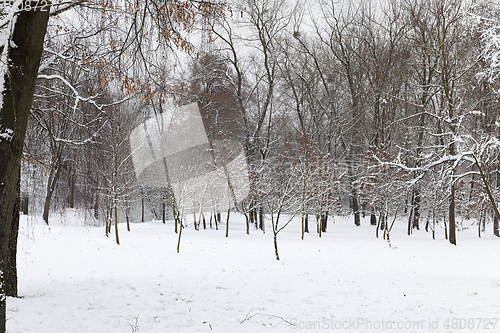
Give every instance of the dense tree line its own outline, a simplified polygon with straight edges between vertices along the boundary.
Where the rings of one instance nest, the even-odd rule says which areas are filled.
[[[497,131],[498,104],[495,81],[486,75],[491,63],[484,51],[489,47],[484,38],[488,20],[498,9],[494,3],[456,0],[365,2],[318,1],[307,8],[305,3],[280,0],[243,0],[232,2],[226,15],[202,19],[200,32],[191,36],[194,44],[179,44],[195,50],[185,66],[161,65],[153,51],[145,55],[148,66],[130,66],[133,75],[119,88],[107,82],[117,64],[74,62],[63,59],[43,69],[33,109],[32,131],[46,134],[29,136],[25,146],[42,144],[47,149],[28,149],[31,161],[41,162],[48,175],[44,214],[48,214],[52,192],[59,187],[59,206],[74,206],[72,191],[77,191],[78,205],[88,208],[101,207],[93,213],[105,221],[109,233],[112,216],[129,219],[131,207],[145,200],[156,218],[161,218],[164,202],[175,211],[179,209],[166,192],[160,193],[135,185],[127,138],[131,130],[145,119],[175,106],[194,101],[199,101],[209,139],[235,141],[245,147],[252,181],[251,196],[237,208],[247,215],[249,222],[263,226],[262,217],[275,211],[274,199],[282,194],[280,212],[302,215],[305,232],[309,230],[309,215],[316,216],[320,232],[326,232],[329,217],[341,212],[353,214],[354,224],[359,225],[361,216],[369,213],[371,222],[383,231],[390,227],[390,217],[405,217],[408,222],[408,234],[421,227],[433,232],[437,224],[443,226],[451,243],[456,244],[457,215],[482,221],[493,220],[495,232],[498,236],[497,183]],[[87,59],[105,58],[113,52],[100,53],[94,38],[79,46],[96,52]],[[49,46],[63,50],[68,46],[53,31]],[[282,191],[268,185],[285,176],[293,182],[276,182],[288,187]],[[144,43],[154,43],[143,36],[131,50],[140,53]],[[120,35],[115,32],[104,38],[111,43]],[[63,174],[68,181],[58,187],[57,180]],[[96,26],[107,27],[111,22],[100,20]],[[60,76],[72,84],[66,85],[55,79]],[[165,52],[164,59],[174,59],[173,53]]]
[[[76,184],[85,183],[84,190],[78,185],[81,196],[88,199],[88,192],[104,200],[109,208],[117,212],[117,202],[127,196],[129,177],[122,175],[125,163],[123,159],[123,138],[129,122],[125,121],[121,128],[117,124],[119,98],[134,95],[146,103],[154,94],[151,88],[152,82],[161,82],[157,73],[159,61],[167,49],[193,50],[182,32],[193,29],[199,16],[220,15],[223,5],[214,2],[182,0],[160,1],[138,1],[133,3],[122,1],[44,1],[16,0],[2,3],[0,10],[0,90],[0,294],[0,331],[5,332],[6,296],[17,296],[16,254],[20,204],[26,205],[27,201],[21,198],[20,174],[38,176],[37,180],[26,182],[36,188],[45,183],[46,190],[41,211],[45,221],[49,221],[50,209],[60,187],[60,181],[66,174],[69,178],[67,202],[72,208],[76,203]],[[92,177],[87,173],[82,183],[75,179],[82,171],[82,164],[103,168]],[[37,202],[42,195],[38,193],[31,202]],[[84,149],[87,153],[87,159],[82,158]],[[78,151],[75,146],[83,147]]]
[[[408,234],[421,227],[433,233],[440,224],[451,244],[456,244],[457,216],[476,219],[479,236],[487,221],[493,220],[494,235],[499,236],[499,167],[498,54],[498,6],[495,2],[457,0],[347,1],[236,0],[226,3],[199,1],[93,1],[57,2],[38,8],[29,1],[18,0],[1,10],[2,107],[0,113],[0,215],[1,281],[2,294],[17,295],[16,283],[5,285],[2,279],[15,280],[15,241],[22,190],[30,194],[30,213],[42,215],[47,224],[53,208],[76,207],[91,213],[90,220],[105,225],[106,234],[113,232],[118,243],[118,220],[128,221],[139,208],[143,221],[147,205],[156,219],[165,216],[165,205],[172,207],[177,232],[182,231],[182,209],[172,198],[170,188],[158,192],[136,183],[127,135],[147,118],[165,113],[169,108],[195,101],[200,104],[208,137],[244,147],[250,175],[250,196],[236,208],[247,217],[247,233],[252,223],[264,230],[266,213],[271,220],[278,259],[277,236],[293,216],[302,216],[302,238],[310,229],[310,216],[315,217],[319,236],[327,230],[329,218],[340,213],[352,214],[355,225],[360,225],[362,216],[369,213],[371,222],[387,239],[397,216],[408,220]],[[220,210],[213,210],[215,226],[221,223]],[[188,60],[181,60],[177,50],[188,52]],[[202,211],[195,223],[207,225]],[[19,173],[33,178],[19,183]],[[5,298],[0,299],[4,314]]]
[[[234,117],[245,131],[235,138],[246,145],[250,168],[265,178],[269,172],[279,177],[294,171],[294,193],[286,196],[293,201],[297,193],[308,193],[301,202],[288,208],[289,213],[301,209],[326,223],[338,208],[329,202],[341,202],[344,210],[353,214],[355,224],[360,225],[360,215],[371,214],[373,224],[386,227],[389,216],[405,216],[408,221],[408,234],[422,226],[433,231],[437,224],[442,224],[451,243],[456,243],[457,216],[494,221],[494,232],[498,237],[498,160],[498,100],[495,81],[486,75],[495,57],[485,57],[485,49],[491,46],[484,33],[498,9],[494,3],[438,0],[432,1],[344,2],[320,1],[307,11],[300,2],[270,0],[266,1],[242,1],[235,3],[233,15],[208,22],[209,33],[213,40],[205,54],[194,62],[198,68],[187,81],[186,86],[194,76],[213,91],[190,91],[212,113],[218,112],[218,107],[206,101],[206,95],[229,94],[225,102],[233,107]],[[269,206],[269,198],[262,196],[264,188],[256,188],[249,207]],[[306,182],[309,190],[300,187],[305,171],[299,167],[304,159],[312,177]],[[328,168],[329,181],[339,185],[323,187],[324,178],[316,174]],[[322,201],[325,196],[328,203],[311,206],[312,201]]]

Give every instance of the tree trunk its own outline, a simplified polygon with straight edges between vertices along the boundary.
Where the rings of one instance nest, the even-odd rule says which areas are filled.
[[[257,209],[255,205],[252,210],[253,216],[254,216],[255,228],[258,229],[259,229],[258,216]]]
[[[274,234],[274,243],[275,251],[276,259],[279,260],[280,260],[278,251],[277,236],[276,231]]]
[[[453,183],[451,186],[450,200],[449,207],[449,242],[454,245],[456,245],[456,231],[455,210],[455,187]]]
[[[316,214],[316,226],[317,232],[320,238],[321,238],[322,234],[321,223],[321,216],[320,214]]]
[[[305,230],[303,230],[307,233],[309,233],[309,229],[308,216],[310,214],[306,213],[305,218]]]
[[[19,213],[20,193],[20,173],[18,178],[17,193],[17,203],[14,208],[13,213],[13,219],[8,242],[8,246],[6,258],[5,263],[5,272],[4,276],[5,284],[5,292],[7,296],[14,297],[18,297],[17,274],[17,247],[18,235],[20,212]]]
[[[321,230],[322,232],[326,232],[327,226],[328,216],[328,212],[325,212],[325,213],[321,215]]]
[[[411,204],[410,211],[408,219],[407,230],[407,234],[410,235],[411,235],[412,231],[412,222],[414,211],[414,203],[415,189],[413,189],[412,192]]]
[[[141,222],[145,222],[145,204],[144,195],[141,199]]]
[[[43,217],[44,220],[47,225],[49,224],[49,220],[48,222],[50,208],[51,200],[57,184],[60,175],[61,167],[59,162],[58,162],[55,171],[53,168],[50,172],[49,175],[49,179],[47,185],[47,191],[44,204]]]
[[[74,208],[74,175],[71,175],[69,179],[70,194],[69,197],[69,206],[70,208]]]
[[[264,213],[262,205],[260,208],[259,206],[259,222],[260,228],[265,234],[265,228]]]
[[[108,232],[109,216],[109,208],[107,204],[106,203],[105,220],[105,236],[108,237]]]
[[[375,211],[372,207],[370,217],[370,223],[372,226],[376,226],[377,224],[377,219],[375,213]]]
[[[179,231],[178,238],[177,249],[177,253],[181,252],[180,251],[180,246],[181,238],[183,227],[182,215],[179,216],[182,216],[178,218],[179,222]]]
[[[432,234],[433,240],[435,240],[435,236],[436,222],[435,217],[433,217],[433,223]]]
[[[352,208],[354,215],[354,222],[356,226],[360,226],[360,216],[358,204],[357,193],[356,189],[353,186],[352,191]]]
[[[127,227],[127,231],[131,232],[130,231],[130,220],[129,222],[130,218],[129,219],[130,212],[130,208],[128,207],[125,209],[126,223]],[[128,205],[128,201],[127,204]]]
[[[228,237],[229,229],[229,225],[230,213],[231,209],[229,207],[227,211],[226,224],[226,235],[224,236]]]
[[[420,213],[420,191],[418,187],[415,187],[414,197],[413,204],[413,217],[412,228],[416,228],[417,230],[421,230],[419,229]]]
[[[495,236],[500,237],[500,236],[499,219],[495,216],[494,215],[493,231]]]
[[[175,207],[174,205],[173,209],[174,221],[174,229],[175,233],[178,233],[179,215],[179,213]]]
[[[166,223],[166,219],[165,212],[166,211],[165,207],[165,203],[163,203],[162,206],[162,220],[164,225]]]
[[[445,239],[448,240],[448,228],[446,220],[446,216],[443,221],[444,225]]]
[[[255,226],[256,230],[258,228],[258,224],[257,223],[255,218],[254,220],[255,212],[254,206],[254,202],[252,199],[249,204],[249,222],[250,224],[254,224],[255,222]]]
[[[29,197],[23,197],[21,203],[22,211],[24,215],[28,215],[29,213]]]
[[[194,229],[197,230],[198,230],[198,227],[196,217],[196,210],[194,210],[193,215],[194,225]]]
[[[302,211],[301,220],[301,238],[303,241],[305,232],[304,229],[305,231],[304,221],[305,217],[303,212]]]
[[[378,223],[377,222],[376,233],[376,237],[379,238],[379,231],[381,227],[382,213],[383,212],[379,212]]]
[[[3,91],[3,101],[0,111],[0,133],[9,135],[0,139],[0,271],[0,332],[5,332],[6,312],[6,303],[4,279],[5,264],[9,255],[7,251],[15,216],[14,211],[18,202],[18,196],[17,192],[21,157],[29,113],[31,107],[38,69],[49,15],[48,11],[21,11],[17,16],[17,21],[13,29],[11,45],[17,46],[8,49],[8,71],[4,76],[4,87],[0,87]]]
[[[114,206],[115,214],[115,239],[117,244],[120,245],[119,239],[118,226],[117,208],[116,199],[115,200]]]
[[[481,211],[480,218],[478,222],[478,237],[481,238],[481,226],[484,216],[484,211]]]

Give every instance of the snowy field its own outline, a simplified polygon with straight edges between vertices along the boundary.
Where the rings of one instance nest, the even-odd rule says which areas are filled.
[[[280,261],[275,260],[271,229],[266,234],[254,229],[246,236],[243,217],[234,214],[227,239],[223,229],[195,231],[190,224],[183,232],[180,253],[176,253],[177,236],[173,231],[173,221],[164,224],[159,221],[132,225],[132,232],[126,232],[124,224],[120,225],[121,245],[115,245],[113,237],[105,238],[103,228],[83,227],[77,218],[69,216],[64,222],[53,220],[50,227],[31,217],[22,216],[19,242],[18,265],[20,299],[8,298],[8,332],[87,332],[91,333],[156,332],[269,332],[320,331],[382,332],[492,332],[500,329],[500,240],[491,235],[491,224],[482,239],[477,238],[477,227],[458,232],[456,248],[443,239],[443,230],[439,230],[435,241],[423,230],[409,237],[405,235],[406,224],[401,222],[395,226],[391,237],[393,248],[381,239],[375,239],[375,229],[364,219],[360,228],[353,226],[351,218],[337,218],[320,240],[314,232],[301,241],[299,222],[289,225],[279,236]]]

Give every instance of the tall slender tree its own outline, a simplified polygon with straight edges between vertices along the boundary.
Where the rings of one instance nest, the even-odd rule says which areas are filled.
[[[19,179],[21,156],[25,134],[41,57],[45,32],[49,16],[48,8],[41,9],[34,6],[32,10],[23,10],[28,5],[33,5],[30,1],[16,1],[3,19],[4,31],[3,31],[5,43],[1,46],[2,50],[1,65],[3,69],[0,87],[2,96],[2,100],[0,112],[0,331],[5,333],[6,311],[6,282],[12,283],[12,275],[7,278],[6,274],[12,274],[13,267],[6,267],[9,242],[11,236],[17,236],[17,232],[13,232],[19,219],[18,205],[19,195]]]

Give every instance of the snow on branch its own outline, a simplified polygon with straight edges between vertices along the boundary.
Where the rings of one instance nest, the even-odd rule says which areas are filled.
[[[396,167],[405,171],[409,172],[413,172],[420,173],[420,176],[410,181],[410,185],[412,185],[422,178],[425,173],[440,165],[453,162],[452,168],[456,168],[461,162],[466,161],[471,163],[475,163],[474,157],[472,159],[473,152],[464,152],[453,155],[446,155],[436,160],[424,165],[420,167],[409,167],[400,162],[384,161],[380,160],[376,155],[371,156],[379,163],[376,165],[372,165],[367,168],[371,168],[384,167],[382,166]]]
[[[16,21],[16,17],[17,9],[23,1],[21,0],[17,0],[11,5],[9,12],[5,16],[0,22],[0,48],[1,52],[0,59],[0,108],[3,104],[3,94],[5,87],[5,76],[8,70],[8,58],[9,50],[16,47],[13,43],[11,39],[14,28]]]
[[[486,78],[490,83],[494,83],[500,75],[500,21],[496,18],[490,18],[476,14],[473,10],[468,13],[470,18],[476,25],[481,37],[481,42],[483,43],[483,47],[481,57],[487,62],[487,67],[482,71],[477,74],[477,78]]]
[[[49,75],[45,74],[39,74],[38,77],[40,79],[49,79],[47,80],[57,79],[61,80],[65,85],[73,91],[75,98],[74,109],[75,111],[80,101],[85,102],[91,104],[101,111],[106,107],[120,104],[132,98],[134,94],[129,95],[121,100],[113,103],[105,104],[99,104],[93,99],[97,96],[86,97],[82,97],[76,89],[70,82],[60,75],[54,74]]]
[[[101,104],[95,101],[98,95],[87,97],[83,97],[78,91],[74,85],[70,83],[67,79],[60,75],[54,74],[39,74],[38,79],[59,80],[73,92],[73,97],[75,100],[72,107],[73,113],[77,112],[80,102],[84,102],[93,105],[96,109],[105,114],[104,108],[109,107],[123,103],[135,96],[135,94],[131,94],[113,103]],[[53,137],[54,141],[68,144],[79,145],[84,145],[88,143],[93,143],[95,139],[108,122],[107,118],[90,137],[82,140],[77,140],[65,138]],[[67,118],[68,121],[81,128],[87,128],[89,124],[79,124],[75,119]],[[98,119],[95,119],[91,121],[92,123]]]
[[[86,98],[82,97],[78,92],[76,89],[70,82],[60,75],[53,75],[39,74],[38,77],[40,79],[46,79],[50,80],[55,79],[61,80],[66,86],[72,90],[75,96],[75,102],[73,108],[75,112],[77,108],[80,101],[83,101],[88,102],[97,106],[95,102],[95,101],[92,100],[92,97]]]
[[[3,140],[11,141],[13,137],[14,131],[11,129],[6,129],[1,132],[0,133],[0,141]]]
[[[500,30],[500,26],[494,25],[483,31],[482,36],[482,40],[484,44],[483,56],[485,60],[489,63],[489,67],[481,74],[487,76],[490,82],[495,81],[498,77],[500,73],[500,36],[499,34]]]

